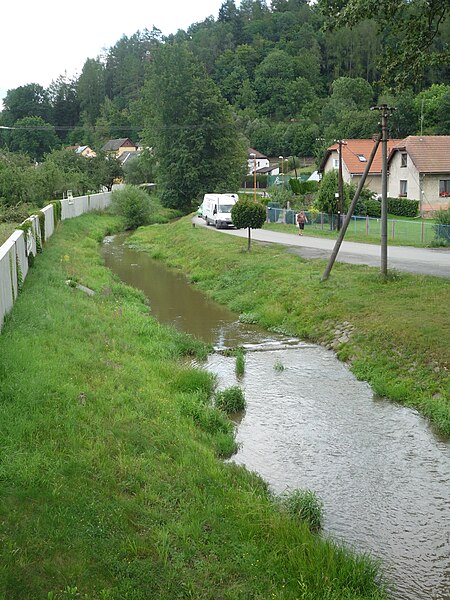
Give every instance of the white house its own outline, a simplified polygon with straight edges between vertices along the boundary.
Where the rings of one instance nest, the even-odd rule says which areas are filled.
[[[249,147],[248,152],[247,160],[248,164],[248,174],[251,175],[256,171],[257,174],[264,175],[279,175],[279,166],[271,166],[270,163],[269,158],[256,150]]]
[[[436,210],[448,208],[450,201],[450,136],[409,136],[398,143],[391,149],[388,160],[389,177],[388,194],[393,197],[405,197],[411,199],[419,200],[421,214],[431,213]]]

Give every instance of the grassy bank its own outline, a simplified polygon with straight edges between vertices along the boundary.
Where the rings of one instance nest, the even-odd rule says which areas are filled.
[[[150,316],[142,294],[116,281],[99,259],[98,243],[105,233],[117,228],[118,219],[88,215],[63,223],[37,259],[0,337],[0,598],[29,599],[81,598],[86,599],[255,599],[356,600],[385,598],[374,584],[376,570],[369,560],[352,557],[348,552],[312,534],[277,507],[259,478],[220,459],[235,447],[229,418],[209,405],[214,380],[205,371],[188,368],[182,360],[186,355],[203,355],[207,348],[190,338],[162,326]],[[68,277],[96,291],[93,297],[65,284]],[[187,224],[181,223],[178,230],[156,225],[155,232],[171,231],[186,240]]]
[[[370,382],[377,393],[420,410],[446,435],[450,435],[449,345],[450,333],[448,314],[450,302],[450,281],[443,279],[405,274],[393,274],[386,282],[380,279],[378,269],[337,263],[329,281],[321,284],[320,279],[325,267],[325,261],[307,260],[287,254],[283,247],[253,243],[251,253],[245,252],[245,241],[201,228],[192,228],[190,220],[186,219],[168,226],[138,230],[132,239],[134,244],[188,274],[191,281],[218,301],[240,314],[242,320],[256,322],[268,328],[333,346],[342,360],[349,360],[357,376]]]

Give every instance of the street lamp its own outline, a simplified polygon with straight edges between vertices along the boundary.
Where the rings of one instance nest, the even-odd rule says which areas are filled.
[[[279,158],[281,161],[281,165],[282,183],[282,189],[284,189],[284,158],[281,154],[279,157]]]
[[[256,154],[254,153],[250,153],[250,158],[254,159],[253,160],[253,167],[254,185],[254,201],[256,204]]]

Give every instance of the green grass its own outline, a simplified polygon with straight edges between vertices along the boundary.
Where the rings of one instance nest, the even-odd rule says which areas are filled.
[[[397,217],[390,215],[388,223],[388,244],[393,245],[424,247],[432,246],[436,240],[433,226],[434,220],[425,219],[422,232],[421,220],[402,217]],[[358,242],[379,244],[381,236],[381,219],[370,219],[367,227],[365,219],[361,218],[350,223],[345,236],[345,240]],[[305,235],[315,237],[323,237],[335,240],[339,233],[335,230],[330,230],[329,224],[313,223],[307,224],[305,228]],[[266,223],[263,228],[286,233],[298,233],[298,228],[294,225],[279,223]]]
[[[228,414],[236,413],[245,409],[246,405],[245,397],[243,391],[237,386],[231,386],[215,394],[214,404],[218,409],[223,411]]]
[[[172,266],[187,273],[191,281],[214,299],[240,314],[243,321],[256,322],[267,328],[327,345],[333,343],[339,357],[350,362],[354,372],[359,378],[369,381],[376,393],[420,410],[446,435],[450,435],[450,395],[448,371],[450,367],[450,331],[448,313],[450,302],[450,280],[433,277],[394,273],[384,282],[377,268],[336,263],[332,275],[326,283],[320,280],[326,265],[325,261],[307,260],[288,254],[284,248],[253,243],[251,252],[245,252],[245,241],[229,236],[218,235],[204,228],[192,228],[188,218],[167,226],[140,230],[133,238],[133,243]],[[336,329],[346,321],[354,328],[348,342],[336,343]]]
[[[280,496],[279,500],[283,508],[294,518],[298,519],[307,523],[309,528],[313,532],[318,532],[322,529],[324,516],[323,507],[323,503],[313,490],[293,490],[295,491],[286,493]]]
[[[0,222],[0,245],[2,245],[14,231],[19,223],[4,223]]]
[[[298,524],[278,507],[260,479],[243,468],[221,461],[234,447],[233,428],[225,415],[210,406],[215,382],[208,372],[186,366],[186,355],[205,356],[206,346],[154,321],[142,294],[121,283],[102,265],[97,242],[120,225],[116,218],[87,215],[63,223],[38,257],[0,337],[0,599],[67,598],[135,600],[191,598],[217,600],[250,599],[357,600],[386,598],[374,583],[379,573],[375,563],[310,534],[306,525]],[[157,225],[152,230],[173,231],[179,244],[191,222],[185,220],[177,231]],[[70,278],[96,291],[92,297],[64,283]]]

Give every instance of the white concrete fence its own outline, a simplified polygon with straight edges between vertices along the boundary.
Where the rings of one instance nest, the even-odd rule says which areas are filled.
[[[28,261],[30,254],[36,256],[38,248],[41,244],[41,232],[40,221],[38,215],[33,215],[24,222],[26,230],[16,229],[13,233],[0,248],[0,332],[6,314],[10,312],[19,293],[21,286],[27,275],[29,266]],[[105,209],[111,204],[111,192],[95,194],[60,200],[61,204],[61,220],[77,217],[89,211]],[[45,241],[49,239],[55,230],[54,207],[52,203],[42,209],[44,226],[44,237]]]

